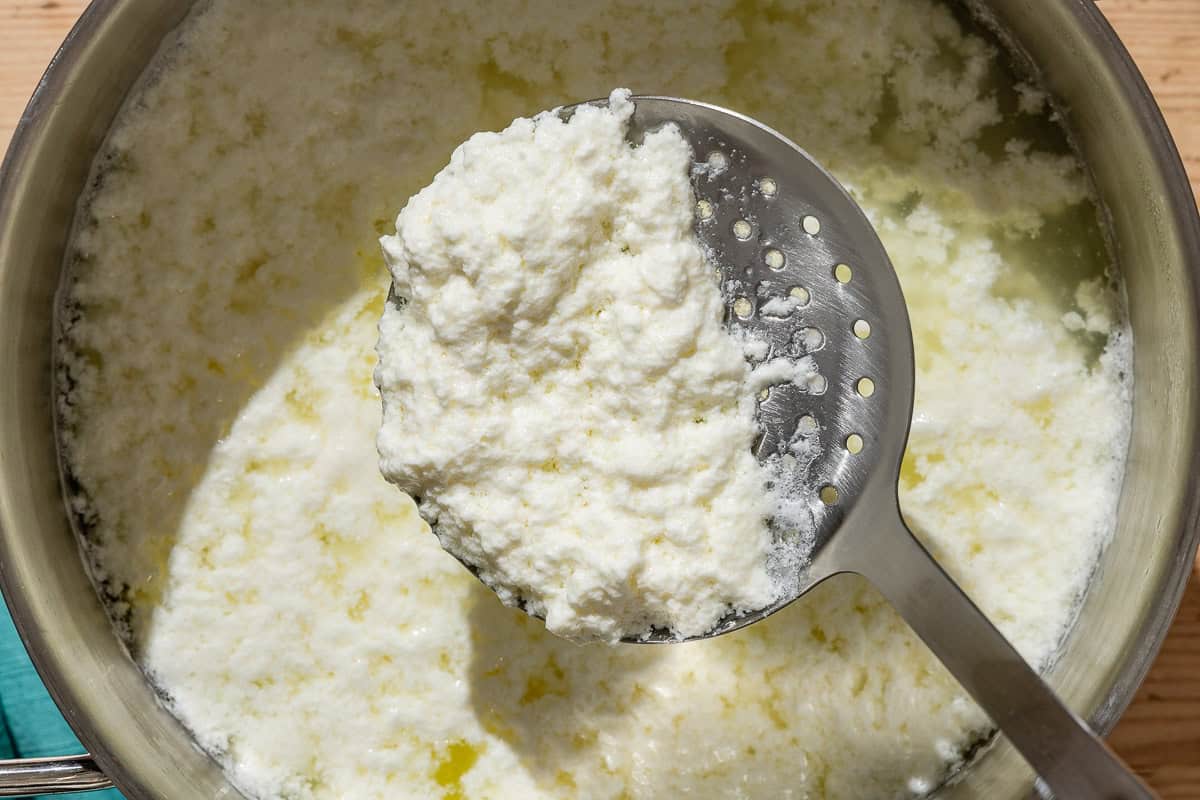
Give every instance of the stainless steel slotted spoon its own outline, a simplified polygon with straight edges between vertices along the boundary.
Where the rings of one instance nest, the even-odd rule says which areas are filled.
[[[747,329],[770,344],[774,354],[794,353],[798,336],[826,382],[822,392],[802,392],[788,385],[774,387],[758,407],[762,437],[756,447],[760,461],[781,451],[803,425],[817,430],[821,446],[808,474],[819,488],[810,505],[817,536],[811,559],[792,595],[761,611],[727,618],[706,636],[733,631],[769,616],[833,574],[858,573],[879,589],[1040,775],[1046,787],[1060,798],[1150,798],[1154,795],[1053,692],[911,534],[899,510],[897,486],[913,408],[914,368],[912,336],[905,302],[893,267],[869,220],[840,184],[798,146],[752,119],[716,106],[668,97],[636,97],[630,133],[633,142],[664,124],[675,124],[698,160],[692,181],[698,202],[696,232],[720,270],[729,327]],[[667,632],[657,632],[649,641],[679,641]],[[763,313],[797,306],[791,313]],[[784,307],[769,300],[791,298]]]

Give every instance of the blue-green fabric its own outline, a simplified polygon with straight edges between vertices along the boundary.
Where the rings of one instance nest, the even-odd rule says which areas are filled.
[[[84,750],[59,712],[36,673],[16,631],[4,603],[0,601],[0,758],[32,757],[77,754]],[[115,789],[99,792],[57,795],[57,799],[76,798],[80,800],[124,800]]]

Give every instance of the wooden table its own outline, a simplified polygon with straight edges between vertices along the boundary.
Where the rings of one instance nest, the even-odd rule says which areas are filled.
[[[1110,739],[1117,750],[1167,800],[1200,800],[1200,580],[1193,580],[1161,654],[1134,702]],[[1195,190],[1200,190],[1200,0],[1100,0],[1100,5],[1136,59],[1161,104],[1179,146]],[[0,151],[5,148],[25,102],[56,47],[86,4],[83,0],[0,0]]]

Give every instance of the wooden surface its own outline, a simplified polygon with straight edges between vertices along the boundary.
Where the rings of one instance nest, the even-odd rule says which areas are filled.
[[[1200,580],[1193,580],[1165,645],[1139,695],[1111,737],[1112,744],[1166,800],[1200,800]],[[1142,70],[1162,106],[1192,178],[1193,189],[1200,189],[1200,0],[1101,0],[1099,5],[1112,22]],[[86,3],[79,0],[0,0],[0,151],[5,148],[25,102],[57,46]]]

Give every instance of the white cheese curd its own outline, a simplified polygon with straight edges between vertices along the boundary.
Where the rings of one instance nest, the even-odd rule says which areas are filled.
[[[383,475],[417,498],[444,548],[471,565],[508,605],[524,605],[559,636],[614,642],[664,628],[681,637],[701,635],[730,613],[763,609],[781,594],[766,567],[773,540],[765,522],[776,506],[766,487],[767,473],[750,452],[756,434],[754,384],[741,345],[722,326],[723,303],[715,273],[693,232],[690,147],[673,125],[651,132],[637,148],[625,140],[634,107],[627,90],[617,90],[606,107],[580,106],[566,123],[554,111],[516,121],[499,133],[479,133],[455,150],[448,166],[406,205],[382,245],[399,302],[388,304],[381,320],[376,379],[385,405],[378,444]]]
[[[442,550],[411,504],[380,476],[375,448],[381,402],[371,378],[389,276],[376,245],[401,209],[471,133],[621,86],[715,102],[748,113],[799,142],[849,186],[871,216],[898,272],[910,309],[917,361],[915,419],[901,477],[901,504],[918,535],[1033,663],[1050,660],[1112,526],[1127,437],[1129,348],[1122,307],[1102,276],[1107,262],[1082,172],[1035,92],[1017,91],[994,50],[930,0],[849,0],[596,3],[362,0],[353,4],[210,0],[159,58],[153,80],[134,93],[111,134],[74,243],[61,355],[64,443],[97,579],[134,655],[182,721],[251,798],[892,798],[936,784],[989,723],[878,594],[857,578],[836,577],[766,621],[708,642],[662,646],[577,646],[507,606]]]

